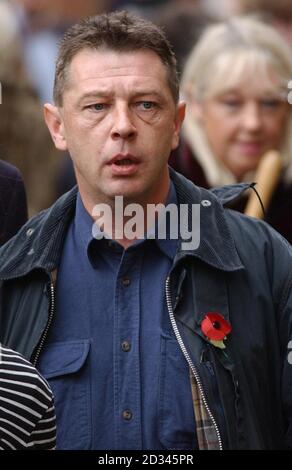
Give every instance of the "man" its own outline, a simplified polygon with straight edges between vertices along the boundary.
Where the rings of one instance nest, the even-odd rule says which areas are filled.
[[[178,101],[178,83],[174,56],[161,30],[148,22],[123,12],[88,18],[67,32],[61,45],[57,63],[53,105],[45,105],[45,117],[56,147],[70,152],[74,165],[78,186],[58,200],[53,206],[30,221],[15,240],[0,251],[2,288],[1,333],[3,342],[18,349],[38,366],[53,388],[58,424],[57,448],[66,449],[268,449],[292,446],[291,411],[291,364],[288,347],[291,336],[291,313],[292,253],[286,242],[263,222],[253,220],[224,209],[223,205],[237,196],[247,185],[223,188],[214,193],[197,187],[167,167],[168,155],[177,146],[185,105]],[[167,205],[170,215],[179,208],[179,219],[168,218],[164,237],[159,235],[161,206]],[[155,224],[147,212],[152,204],[160,207]],[[200,244],[191,239],[200,226]],[[133,208],[141,215],[133,222],[130,216]]]
[[[1,386],[0,397],[0,450],[18,450],[22,449],[37,450],[50,450],[55,448],[56,435],[55,416],[52,394],[47,384],[33,366],[19,354],[0,345],[0,382]]]
[[[1,160],[0,161],[0,245],[2,245],[17,233],[17,232],[27,220],[27,206],[25,189],[22,178],[17,168]]]

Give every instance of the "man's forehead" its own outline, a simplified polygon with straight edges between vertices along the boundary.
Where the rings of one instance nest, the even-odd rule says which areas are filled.
[[[102,78],[134,76],[144,78],[166,78],[167,72],[166,68],[157,54],[150,50],[124,51],[115,51],[107,49],[83,49],[76,54],[72,60],[68,70],[70,79],[86,80],[92,78]]]

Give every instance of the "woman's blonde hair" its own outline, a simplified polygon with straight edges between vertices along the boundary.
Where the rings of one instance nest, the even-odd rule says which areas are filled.
[[[233,18],[225,22],[210,26],[206,29],[201,38],[190,54],[185,66],[181,82],[181,89],[183,96],[187,103],[203,101],[207,97],[213,96],[222,93],[238,83],[247,70],[251,71],[258,81],[262,79],[271,82],[270,74],[272,70],[279,80],[279,88],[275,91],[279,93],[282,99],[288,100],[288,84],[292,77],[292,51],[279,34],[270,26],[253,17],[243,16]],[[184,131],[187,140],[206,172],[211,185],[225,184],[232,182],[233,177],[215,161],[211,154],[204,131],[188,109],[186,115]],[[292,162],[292,113],[289,113],[285,135],[281,151],[285,162]]]

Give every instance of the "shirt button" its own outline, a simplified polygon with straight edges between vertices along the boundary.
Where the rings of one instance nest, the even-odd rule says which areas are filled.
[[[131,344],[127,341],[123,341],[121,345],[123,351],[125,352],[129,352],[131,348]]]
[[[124,277],[123,279],[122,277],[122,284],[124,287],[128,287],[130,285],[131,281],[128,277]]]
[[[132,419],[133,414],[132,414],[131,410],[124,410],[122,414],[124,420],[128,421]]]

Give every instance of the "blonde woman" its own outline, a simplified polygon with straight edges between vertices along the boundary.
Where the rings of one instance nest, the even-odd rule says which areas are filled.
[[[254,174],[263,155],[269,150],[280,150],[284,163],[284,172],[267,210],[266,220],[292,242],[292,175],[289,167],[292,157],[292,120],[291,106],[288,102],[288,84],[292,77],[292,52],[283,40],[273,28],[253,18],[245,17],[236,17],[227,22],[211,26],[205,32],[189,56],[182,79],[182,91],[187,104],[187,112],[183,129],[184,141],[179,152],[171,162],[176,169],[201,186],[211,187],[253,180]],[[241,200],[235,209],[243,210],[247,200]]]

